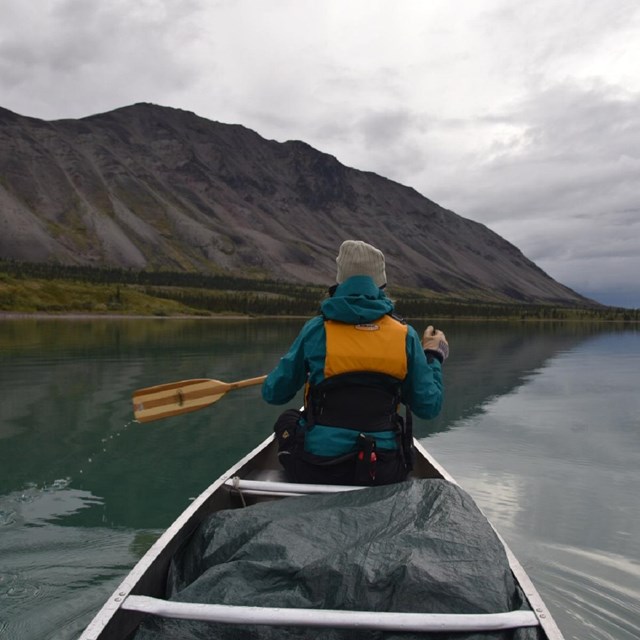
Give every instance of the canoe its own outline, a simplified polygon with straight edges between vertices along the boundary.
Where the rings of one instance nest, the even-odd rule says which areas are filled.
[[[324,496],[347,492],[372,490],[367,488],[296,484],[286,482],[277,459],[277,446],[272,434],[256,448],[234,465],[197,497],[145,554],[113,593],[81,635],[80,640],[124,640],[133,636],[143,620],[149,616],[194,620],[231,625],[241,624],[321,628],[413,632],[428,638],[432,632],[470,633],[504,629],[535,628],[538,640],[562,640],[563,636],[542,599],[521,565],[499,534],[493,530],[505,552],[510,570],[525,599],[525,608],[514,611],[494,613],[446,613],[343,610],[245,606],[234,606],[223,603],[179,602],[165,599],[165,587],[171,559],[208,517],[222,510],[239,509],[259,503],[302,496]],[[418,441],[414,440],[416,456],[411,478],[443,480],[458,486],[449,474]]]

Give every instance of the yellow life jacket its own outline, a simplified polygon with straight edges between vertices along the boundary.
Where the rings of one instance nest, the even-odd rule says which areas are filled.
[[[318,384],[306,387],[305,403],[311,423],[368,431],[380,431],[395,430],[397,425],[397,411],[400,400],[400,384],[406,377],[408,368],[406,350],[407,325],[386,315],[370,323],[355,325],[332,320],[325,320],[326,348],[324,380]]]
[[[384,374],[403,381],[407,374],[407,361],[406,348],[407,326],[387,314],[372,322],[354,325],[333,320],[325,320],[326,352],[324,374],[325,379],[341,374],[353,372],[368,372]]]

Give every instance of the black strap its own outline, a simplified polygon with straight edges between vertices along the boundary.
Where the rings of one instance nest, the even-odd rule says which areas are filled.
[[[311,423],[350,428],[360,431],[377,431],[394,430],[396,426],[397,410],[401,400],[400,393],[400,381],[390,376],[368,372],[358,372],[334,376],[310,388],[307,405]]]
[[[400,451],[405,469],[409,471],[413,469],[414,459],[412,414],[409,406],[407,405],[404,419],[398,415],[398,428],[397,432],[398,438],[398,447]]]

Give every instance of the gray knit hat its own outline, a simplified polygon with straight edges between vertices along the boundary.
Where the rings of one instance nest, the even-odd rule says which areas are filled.
[[[371,245],[362,241],[352,240],[348,240],[343,242],[339,249],[339,253],[336,259],[337,267],[337,273],[336,280],[338,284],[353,276],[360,275],[370,276],[378,287],[384,286],[387,282],[385,268],[385,259],[383,253]]]

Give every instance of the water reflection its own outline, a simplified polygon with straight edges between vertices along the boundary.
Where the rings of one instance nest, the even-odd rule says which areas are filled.
[[[34,483],[41,486],[59,477],[71,477],[74,485],[105,497],[105,514],[92,510],[74,516],[73,523],[121,525],[140,527],[166,526],[189,496],[199,493],[204,485],[268,433],[279,408],[263,406],[257,388],[237,391],[216,406],[215,414],[209,411],[146,425],[132,424],[131,393],[137,388],[182,379],[203,377],[230,381],[252,377],[272,368],[284,347],[300,327],[301,321],[290,322],[170,320],[132,321],[84,321],[29,320],[0,322],[0,385],[6,398],[0,406],[0,469],[0,494]]]
[[[561,353],[570,351],[585,341],[602,332],[602,326],[559,323],[460,323],[450,322],[443,327],[451,341],[451,355],[444,368],[446,399],[440,416],[431,422],[417,420],[416,435],[423,436],[451,428],[461,420],[482,411],[484,406],[493,399],[509,393],[523,384],[552,358]]]
[[[20,319],[0,319],[0,352],[4,358],[17,353],[22,359],[30,352],[64,353],[68,354],[88,352],[124,353],[128,355],[142,353],[146,356],[149,352],[174,346],[188,351],[202,347],[204,342],[213,346],[229,347],[270,343],[281,344],[289,339],[295,329],[300,327],[304,320],[283,320],[273,321],[230,319],[209,320],[205,319],[86,319],[24,318]]]
[[[593,337],[570,352],[563,351],[541,368],[530,374],[526,384],[485,403],[481,412],[451,425],[462,433],[447,436],[447,446],[456,451],[454,465],[470,481],[493,511],[500,513],[505,494],[511,495],[508,502],[519,505],[519,510],[508,508],[510,515],[521,519],[519,526],[542,535],[553,527],[553,539],[561,543],[579,542],[580,546],[592,548],[604,539],[622,550],[634,548],[635,555],[640,557],[640,545],[629,534],[638,523],[636,495],[627,487],[640,487],[640,440],[638,428],[640,397],[636,392],[637,377],[640,370],[637,335],[623,334]],[[599,517],[594,520],[591,509],[595,499],[599,505]],[[438,439],[430,439],[430,446],[437,446]]]
[[[152,320],[25,320],[0,322],[0,385],[7,399],[0,406],[0,465],[8,471],[0,476],[0,493],[15,490],[30,482],[42,485],[61,477],[71,477],[74,485],[106,498],[107,522],[144,528],[164,526],[174,517],[177,505],[184,506],[185,491],[194,496],[214,477],[268,433],[281,408],[264,405],[256,388],[234,391],[211,409],[146,425],[131,424],[131,392],[141,387],[188,378],[211,378],[228,381],[252,377],[269,371],[294,338],[303,321],[226,321],[156,319]],[[526,382],[550,359],[597,335],[597,328],[559,324],[513,324],[449,323],[445,328],[452,342],[452,354],[445,367],[446,399],[442,415],[434,421],[415,421],[418,436],[437,433],[459,425],[460,421],[483,411],[493,399],[503,397]],[[92,511],[75,516],[89,523]]]

